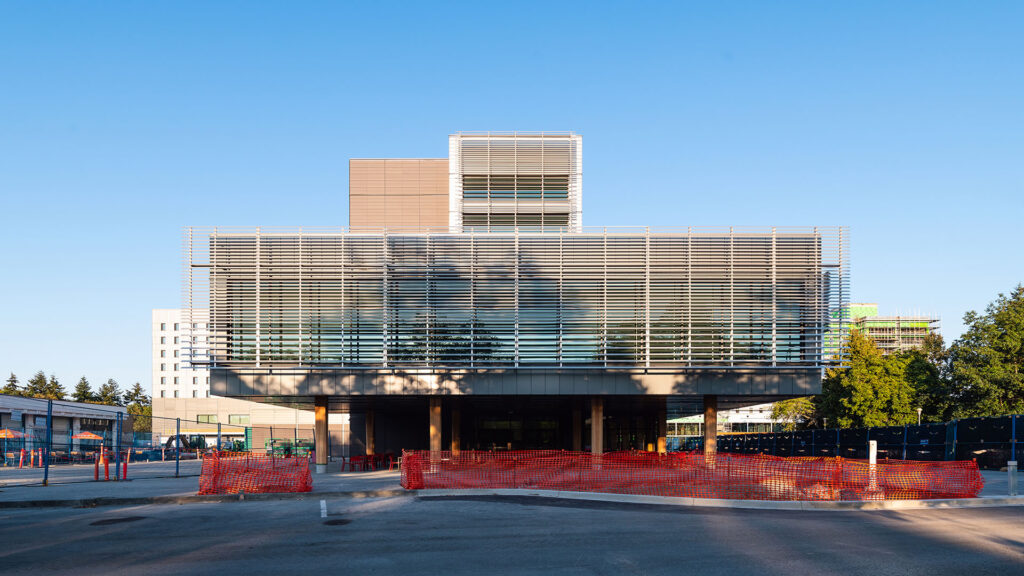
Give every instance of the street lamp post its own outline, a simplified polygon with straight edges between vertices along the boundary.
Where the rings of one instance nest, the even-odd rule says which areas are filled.
[[[923,408],[920,407],[916,408],[917,414],[917,423],[919,427],[921,424],[921,419],[922,409]]]

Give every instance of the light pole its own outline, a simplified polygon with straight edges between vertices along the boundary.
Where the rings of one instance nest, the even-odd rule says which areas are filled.
[[[920,407],[916,408],[917,414],[917,423],[919,427],[921,424],[921,419],[922,409],[923,408]]]

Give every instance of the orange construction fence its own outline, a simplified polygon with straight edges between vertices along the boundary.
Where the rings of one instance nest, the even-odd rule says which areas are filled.
[[[802,457],[788,458],[763,455],[720,454],[706,457],[702,452],[663,454],[647,452],[621,452],[595,455],[585,452],[552,451],[458,452],[404,451],[401,464],[401,483],[405,489],[533,489],[707,498],[767,500],[844,500],[964,498],[977,496],[985,483],[974,461],[929,462],[881,460],[873,466],[866,461],[826,457]]]
[[[309,461],[306,457],[289,458],[275,457],[270,455],[243,453],[214,452],[203,458],[198,494],[270,493],[287,492],[308,492],[312,490],[312,479],[309,468]]]

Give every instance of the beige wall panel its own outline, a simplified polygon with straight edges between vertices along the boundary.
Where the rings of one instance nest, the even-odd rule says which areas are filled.
[[[350,163],[350,228],[374,228],[385,227],[418,230],[447,227],[448,221],[448,159],[352,159]]]

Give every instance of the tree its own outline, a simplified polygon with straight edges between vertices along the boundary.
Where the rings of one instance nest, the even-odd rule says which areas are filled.
[[[24,389],[23,396],[38,398],[42,398],[46,397],[48,381],[43,371],[39,371],[29,379]]]
[[[914,389],[922,415],[923,421],[942,422],[947,420],[950,407],[948,391],[948,354],[942,337],[937,334],[930,334],[925,336],[921,349],[913,349],[899,353],[907,360],[905,378]]]
[[[51,375],[46,385],[44,398],[54,400],[63,400],[66,395],[66,391],[54,375]]]
[[[123,401],[126,405],[139,404],[149,405],[150,399],[141,386],[137,381],[129,390],[124,393]]]
[[[868,338],[857,331],[853,331],[841,365],[828,369],[823,385],[819,404],[823,418],[827,417],[841,427],[856,427],[902,425],[916,421],[916,391],[905,378],[909,359],[903,355],[884,356],[879,348]]]
[[[127,405],[127,410],[132,419],[132,424],[134,432],[147,432],[151,431],[152,408],[150,398],[137,381],[124,395],[124,400]]]
[[[1024,412],[1024,285],[1019,284],[1008,296],[1001,294],[986,309],[983,315],[970,310],[963,318],[968,330],[949,349],[949,380],[950,416],[956,418],[980,416],[994,416]]]
[[[89,383],[85,376],[82,376],[76,386],[72,395],[72,399],[77,402],[92,402],[96,401],[96,397],[93,392]]]
[[[9,378],[7,379],[6,384],[0,391],[0,394],[18,396],[22,395],[22,390],[18,385],[19,381],[14,373],[11,373]]]
[[[819,419],[818,412],[813,397],[802,397],[777,402],[772,405],[771,419],[776,420],[780,420],[784,422],[783,428],[787,431],[793,431],[797,429],[798,425],[808,426],[814,424],[816,425]]]
[[[128,406],[128,412],[132,420],[132,424],[134,432],[152,432],[151,424],[152,418],[152,405],[133,404]]]
[[[116,381],[111,378],[99,388],[96,401],[101,404],[120,406],[124,405],[121,392]]]

